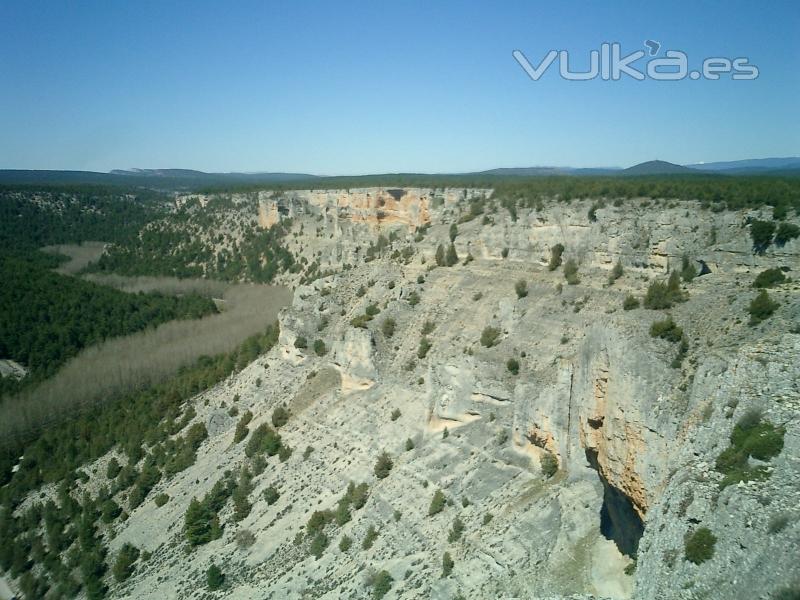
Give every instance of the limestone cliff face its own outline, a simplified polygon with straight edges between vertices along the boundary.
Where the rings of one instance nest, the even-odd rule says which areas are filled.
[[[355,224],[365,224],[377,232],[386,227],[401,226],[412,229],[429,224],[437,207],[451,206],[482,194],[489,195],[491,190],[463,189],[391,188],[355,188],[348,190],[307,190],[289,191],[272,195],[265,209],[272,219],[280,219],[281,215],[292,216],[305,212],[322,216],[326,226],[330,221],[335,231],[340,221]]]
[[[685,417],[666,458],[667,474],[648,514],[647,528],[640,544],[636,581],[638,598],[691,598],[702,597],[738,600],[761,598],[791,597],[789,590],[797,591],[797,557],[800,535],[796,512],[800,498],[800,471],[797,465],[800,447],[800,334],[785,334],[768,341],[744,345],[730,355],[714,354],[699,366],[686,408]],[[742,415],[755,409],[771,422],[786,427],[783,452],[763,465],[769,474],[765,480],[744,482],[725,487],[720,486],[721,475],[714,469],[715,458],[727,447],[731,430]],[[700,564],[689,563],[684,556],[686,535],[702,526],[709,528],[717,540],[712,559]]]
[[[575,358],[571,400],[572,413],[570,438],[575,446],[574,452],[589,451],[596,454],[600,472],[610,483],[631,499],[637,512],[644,517],[658,490],[664,470],[665,460],[675,433],[672,410],[675,396],[676,375],[670,367],[645,356],[637,346],[636,340],[610,328],[600,325],[590,328]]]
[[[595,210],[596,221],[590,221],[587,215],[591,202],[545,205],[544,210],[520,211],[517,221],[504,218],[498,226],[481,229],[475,240],[469,242],[469,249],[475,257],[500,259],[502,250],[507,248],[512,259],[547,263],[552,245],[561,243],[584,264],[610,269],[617,260],[635,268],[664,271],[680,266],[683,255],[705,260],[713,271],[740,272],[774,263],[789,266],[797,259],[800,243],[797,239],[782,248],[773,248],[769,257],[755,255],[746,225],[748,218],[769,218],[769,211],[744,211],[717,213],[701,210],[698,203],[675,203],[673,208],[657,207],[633,201],[619,207],[609,206]]]
[[[258,207],[258,220],[259,226],[263,229],[269,229],[280,221],[280,214],[277,201],[271,200],[259,200]]]
[[[589,220],[590,201],[519,210],[516,219],[496,203],[488,202],[481,218],[465,219],[466,201],[484,190],[376,190],[294,191],[254,198],[245,208],[266,227],[285,218],[293,219],[287,242],[295,256],[334,272],[296,287],[292,306],[281,312],[279,344],[240,373],[194,400],[193,407],[211,435],[198,451],[197,463],[173,479],[163,478],[152,493],[166,493],[172,499],[158,512],[149,500],[118,525],[110,545],[113,554],[127,541],[154,554],[128,582],[112,587],[111,596],[137,598],[188,597],[203,585],[203,573],[212,560],[226,566],[231,598],[370,598],[365,572],[387,570],[395,580],[389,597],[446,600],[462,597],[694,599],[765,598],[794,581],[800,536],[796,511],[800,481],[800,334],[800,285],[792,281],[769,290],[780,306],[768,320],[753,328],[746,323],[754,276],[765,267],[800,269],[800,239],[755,256],[745,221],[759,212],[709,213],[692,202],[656,205],[635,201],[596,210],[596,221]],[[192,497],[207,492],[224,471],[251,465],[234,436],[237,420],[228,413],[235,393],[238,410],[253,412],[252,428],[268,421],[273,408],[284,403],[292,416],[279,435],[295,451],[284,461],[274,457],[255,481],[250,515],[236,523],[228,506],[222,511],[223,537],[192,550],[193,569],[184,569],[182,518]],[[770,478],[721,489],[713,461],[725,447],[737,418],[755,406],[786,429],[786,449],[768,464]],[[649,284],[680,264],[682,257],[706,260],[713,272],[683,285],[688,300],[666,311],[621,309],[628,293],[642,299]],[[313,511],[335,510],[350,481],[369,483],[369,499],[346,523],[325,525],[329,545],[318,559],[310,555],[305,528]],[[625,573],[632,560],[604,530],[610,495],[630,502],[634,526],[644,523],[635,575]],[[715,557],[699,566],[684,560],[684,535],[704,525],[719,537]],[[682,364],[672,367],[677,345],[649,336],[650,325],[669,314],[684,331],[690,347]],[[556,242],[579,264],[579,283],[568,286],[561,268],[551,271],[545,265]],[[458,223],[456,265],[435,268],[436,247],[449,243],[452,223]],[[385,450],[395,463],[388,477],[378,479],[374,471],[376,458]],[[428,514],[436,490],[449,500],[440,514]],[[237,545],[236,534],[245,528],[257,538],[251,548]],[[352,325],[369,305],[380,311],[364,327]],[[455,560],[453,574],[442,578],[440,565],[445,551]],[[389,246],[367,257],[367,248],[383,232]],[[609,286],[608,271],[619,259],[625,274]],[[381,532],[371,549],[361,546],[369,526]],[[770,534],[770,522],[786,512],[788,525]],[[269,485],[281,491],[272,505],[262,495]],[[493,344],[480,342],[488,326],[498,331]],[[549,454],[558,460],[557,473],[546,476]],[[528,295],[517,296],[514,282],[526,280]],[[432,343],[428,353],[418,352],[423,334]],[[356,542],[349,551],[338,546],[344,535]],[[285,281],[296,285],[300,274],[288,274]],[[464,532],[451,535],[457,518]],[[86,473],[105,473],[102,463]]]

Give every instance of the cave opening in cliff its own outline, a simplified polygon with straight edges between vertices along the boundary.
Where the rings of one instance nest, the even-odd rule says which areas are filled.
[[[603,500],[600,512],[600,529],[603,536],[614,542],[622,554],[635,558],[640,539],[644,531],[644,523],[635,509],[632,501],[626,494],[609,483],[600,470],[597,458],[597,451],[586,449],[586,457],[591,467],[597,472],[603,486]]]

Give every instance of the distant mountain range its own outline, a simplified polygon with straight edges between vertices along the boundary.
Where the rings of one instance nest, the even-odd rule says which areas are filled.
[[[312,179],[316,175],[295,173],[239,173],[235,172],[225,173],[208,173],[196,170],[182,169],[132,169],[130,170],[113,170],[108,174],[130,177],[144,177],[215,181],[222,180],[259,183],[264,182],[281,182]]]
[[[381,177],[396,178],[398,174],[390,174],[355,177],[327,177],[301,173],[268,172],[254,173],[211,173],[187,169],[128,169],[108,172],[41,170],[0,170],[0,184],[83,184],[128,185],[169,190],[194,189],[231,186],[297,184],[307,181],[311,186],[315,181],[321,185],[326,181],[344,179],[379,181]],[[657,176],[690,175],[755,175],[800,176],[800,157],[782,157],[680,165],[660,160],[647,161],[628,168],[583,168],[542,166],[513,168],[497,168],[484,171],[455,174],[405,174],[406,177],[455,180],[462,177],[481,178],[499,178],[557,176]]]
[[[504,177],[521,177],[559,175],[609,176],[614,175],[629,176],[652,175],[683,175],[716,173],[741,175],[748,174],[763,174],[800,175],[800,157],[786,157],[782,158],[750,159],[735,161],[703,163],[680,165],[660,160],[647,161],[627,168],[602,167],[594,168],[546,167],[499,168],[466,175],[484,175]]]
[[[750,172],[786,170],[800,169],[800,157],[786,157],[782,158],[775,158],[753,159],[735,161],[721,162],[701,163],[686,165],[688,167],[703,171],[734,172]]]

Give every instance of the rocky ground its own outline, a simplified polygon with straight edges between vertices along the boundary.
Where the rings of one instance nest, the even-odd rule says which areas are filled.
[[[293,305],[282,312],[280,344],[236,375],[192,401],[209,434],[193,467],[157,485],[145,503],[109,532],[112,556],[126,541],[153,554],[126,583],[112,585],[111,596],[123,598],[371,598],[375,574],[385,570],[393,579],[387,598],[770,598],[798,582],[800,467],[800,282],[785,283],[769,292],[781,305],[763,324],[749,326],[747,308],[756,293],[751,286],[755,275],[769,266],[786,267],[793,279],[800,268],[800,239],[754,256],[746,225],[747,213],[701,211],[697,204],[640,201],[597,209],[595,222],[586,215],[593,202],[552,203],[511,214],[489,201],[480,215],[451,229],[482,191],[440,192],[415,190],[410,203],[382,190],[341,199],[341,194],[269,196],[258,211],[263,227],[290,215],[293,219],[292,252],[337,273],[295,288]],[[190,550],[184,539],[184,514],[192,498],[205,495],[224,473],[252,463],[233,436],[240,414],[252,411],[251,432],[281,404],[291,412],[279,433],[293,451],[286,461],[272,456],[264,472],[253,479],[252,510],[241,522],[232,521],[230,502],[222,511],[223,537]],[[768,477],[723,487],[715,464],[738,420],[753,407],[785,430],[783,451],[763,465]],[[668,310],[622,309],[627,294],[642,299],[650,283],[680,269],[683,257],[706,261],[712,272],[682,285],[688,299]],[[325,525],[328,547],[316,558],[303,531],[313,512],[335,508],[350,482],[369,484],[369,498],[347,523]],[[681,365],[672,366],[679,345],[649,335],[650,325],[668,314],[683,328],[689,346]],[[684,556],[686,536],[705,526],[717,537],[712,558],[695,565]],[[552,245],[564,244],[564,258],[577,261],[579,282],[569,285],[561,267],[549,270]],[[205,572],[213,560],[227,575],[223,590],[207,592]],[[452,233],[459,261],[450,267],[436,266],[437,246],[448,247]],[[373,467],[384,450],[394,462],[388,476],[378,479]],[[103,483],[108,456],[93,466],[90,487]],[[639,547],[636,561],[619,550],[632,535]],[[429,508],[437,491],[444,493],[443,509],[431,516]],[[609,285],[610,270],[619,260],[625,273]],[[281,495],[270,505],[263,495],[270,486]],[[488,327],[497,330],[492,345],[481,343]],[[444,553],[452,559],[452,572],[443,576]],[[381,200],[382,217],[364,217]],[[162,492],[171,498],[159,508],[152,499]],[[363,543],[371,527],[378,533],[371,545]],[[526,280],[526,295],[514,291],[518,280]],[[381,236],[389,245],[368,253]],[[339,547],[345,535],[353,541],[349,549]]]

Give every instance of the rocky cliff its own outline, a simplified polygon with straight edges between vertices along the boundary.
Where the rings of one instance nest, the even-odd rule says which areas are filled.
[[[598,207],[596,201],[550,202],[511,213],[491,199],[491,190],[373,190],[276,192],[259,199],[257,219],[263,228],[291,218],[290,250],[334,273],[295,288],[293,305],[282,313],[279,345],[230,379],[191,401],[210,434],[191,469],[160,482],[153,492],[171,496],[162,508],[149,500],[112,529],[112,553],[128,542],[153,554],[129,580],[112,588],[112,596],[133,598],[196,597],[212,559],[226,570],[226,589],[217,595],[234,598],[367,598],[373,593],[376,572],[385,571],[393,578],[387,598],[605,597],[610,598],[771,598],[797,584],[800,423],[800,284],[791,280],[768,291],[779,307],[759,325],[748,323],[755,275],[767,268],[780,268],[793,279],[800,268],[800,239],[754,255],[748,220],[770,217],[769,211],[711,213],[695,203],[642,200]],[[221,510],[222,537],[188,551],[182,527],[189,501],[208,492],[224,473],[252,465],[236,435],[232,405],[253,412],[250,432],[283,405],[291,415],[279,434],[293,452],[254,477],[249,515],[234,522],[229,505]],[[716,464],[738,422],[754,410],[782,436],[778,454],[745,455],[739,480],[731,483]],[[668,309],[622,308],[627,295],[642,300],[651,284],[702,259],[711,273],[681,282],[678,300]],[[350,482],[369,484],[367,502],[342,523],[335,519],[322,526],[327,545],[316,557],[308,522],[314,511],[335,511]],[[693,554],[692,535],[707,528],[715,538],[709,558]],[[683,333],[673,340],[651,335],[651,325],[670,316]],[[451,266],[437,266],[437,250],[452,241],[459,260]],[[394,462],[388,476],[378,477],[373,467],[384,450]],[[552,246],[563,244],[563,264],[551,269]],[[575,261],[578,275],[566,280],[563,265]],[[438,512],[431,505],[438,490],[445,496]],[[444,553],[453,560],[452,572],[443,574]],[[264,495],[271,487],[280,492],[277,500]],[[624,272],[610,281],[616,263]]]

